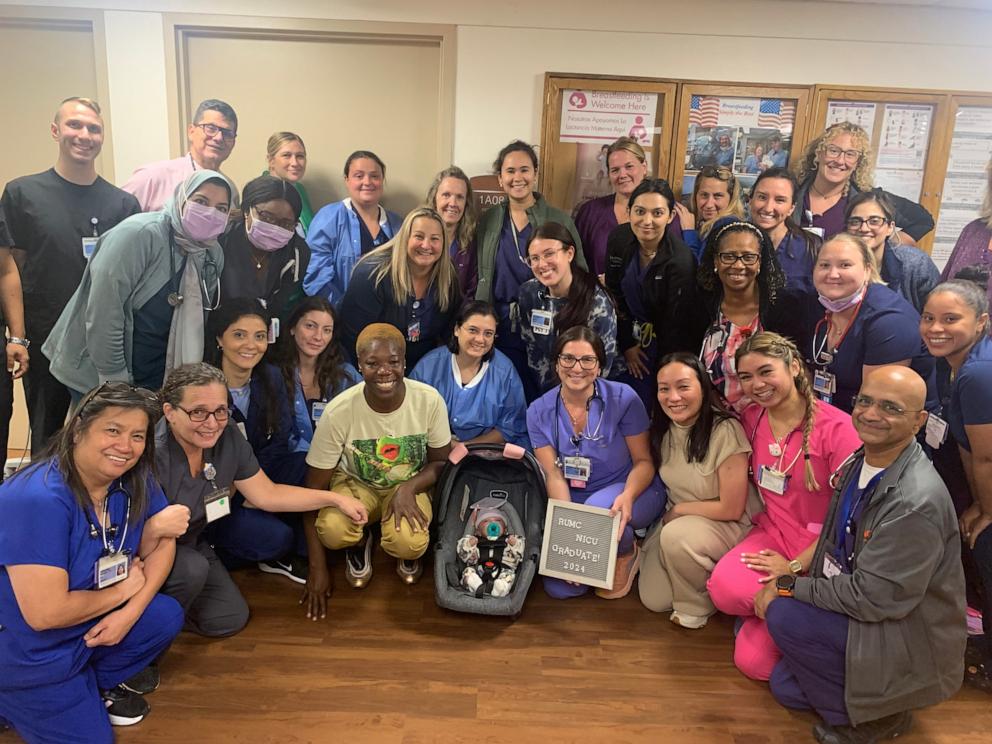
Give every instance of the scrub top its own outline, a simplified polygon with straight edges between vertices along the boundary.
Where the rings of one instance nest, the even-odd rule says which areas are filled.
[[[845,231],[846,227],[844,217],[848,200],[848,196],[843,196],[822,214],[813,214],[810,206],[808,192],[803,203],[803,217],[801,226],[805,228],[811,226],[822,230],[824,240]]]
[[[970,452],[971,446],[965,427],[992,423],[992,340],[987,336],[976,342],[952,383],[950,379],[950,368],[945,359],[937,360],[940,397],[943,406],[942,415],[949,424],[950,433],[959,445]]]
[[[191,476],[188,458],[168,427],[167,421],[163,418],[156,425],[156,463],[157,473],[169,503],[178,503],[187,506],[191,513],[187,533],[177,540],[178,544],[195,546],[207,524],[204,499],[218,488],[232,488],[235,481],[253,477],[261,469],[248,442],[238,429],[233,419],[229,420],[215,446],[204,451],[204,470],[209,463],[216,472],[214,479],[207,479],[204,472]]]
[[[560,386],[555,387],[533,402],[527,410],[527,425],[532,445],[535,449],[549,445],[560,458],[578,456],[589,458],[591,467],[589,479],[584,488],[570,487],[572,500],[583,504],[590,495],[610,485],[624,482],[634,464],[625,438],[648,431],[649,421],[644,405],[633,389],[622,383],[599,378],[595,382],[596,393],[590,401],[586,427],[581,436],[576,436],[560,396]]]
[[[328,388],[320,399],[310,399],[306,398],[297,370],[296,374],[293,407],[293,427],[289,437],[289,448],[292,453],[308,452],[316,426],[324,407],[318,404],[325,404],[339,393],[362,381],[361,377],[355,368],[349,363],[343,362],[341,366],[342,376],[336,389]]]
[[[0,580],[0,689],[21,689],[65,680],[78,673],[87,662],[93,650],[86,647],[82,636],[101,619],[97,617],[70,627],[36,631],[30,628],[21,614],[6,568],[12,565],[41,565],[59,568],[67,571],[69,591],[95,590],[95,566],[103,551],[102,534],[92,537],[90,524],[99,525],[99,516],[90,511],[89,520],[63,479],[54,458],[32,466],[9,479],[0,488]],[[111,525],[117,527],[116,535],[107,537],[115,546],[137,554],[145,520],[167,506],[164,494],[154,479],[148,478],[147,490],[149,500],[144,515],[132,514],[125,534],[124,525],[129,495],[116,484],[109,491],[108,508]]]
[[[533,226],[529,224],[519,231],[514,227],[507,208],[507,215],[504,221],[500,235],[495,262],[495,273],[493,281],[493,298],[498,318],[497,335],[497,346],[502,349],[508,348],[524,350],[524,344],[520,337],[520,320],[516,306],[521,285],[533,278],[532,270],[526,262],[526,246],[533,231]]]
[[[787,285],[813,291],[812,276],[814,265],[814,259],[810,253],[806,241],[802,236],[787,232],[776,248],[776,255],[787,280]]]
[[[804,458],[802,452],[802,423],[778,443],[779,456],[774,455],[776,441],[769,426],[767,411],[755,404],[742,413],[742,424],[752,447],[750,462],[752,477],[757,483],[765,508],[754,520],[754,524],[777,536],[790,555],[796,555],[816,540],[824,522],[833,491],[830,485],[830,475],[862,444],[848,414],[822,401],[818,401],[808,448],[814,475],[820,488],[814,492],[806,490]],[[759,477],[765,466],[785,472],[787,479],[784,494],[760,485]]]
[[[501,352],[495,349],[490,360],[483,363],[481,369],[471,381],[463,386],[454,353],[444,347],[439,347],[422,358],[409,377],[430,385],[440,393],[447,407],[451,431],[459,441],[467,441],[497,428],[506,441],[529,448],[526,420],[526,404],[520,379],[511,361]]]
[[[814,293],[806,296],[805,333],[800,348],[811,370],[824,370],[836,375],[836,391],[827,401],[848,413],[852,412],[852,399],[860,389],[864,365],[878,366],[909,359],[911,368],[928,383],[927,409],[934,409],[937,401],[934,374],[934,360],[929,354],[919,335],[919,313],[901,296],[881,284],[870,284],[857,314],[838,348],[832,352],[832,359],[828,362],[824,354],[832,351],[824,348],[821,352],[828,329],[823,308],[819,304]],[[827,396],[818,393],[825,401]]]

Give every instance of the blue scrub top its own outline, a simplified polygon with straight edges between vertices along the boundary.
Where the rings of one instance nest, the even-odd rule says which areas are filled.
[[[317,421],[313,419],[313,404],[318,401],[306,399],[297,371],[293,410],[293,429],[289,438],[290,452],[308,452]],[[344,362],[342,366],[343,377],[337,390],[327,389],[320,400],[325,403],[330,401],[333,397],[361,381],[361,377],[355,368],[350,363]]]
[[[502,352],[495,350],[480,379],[463,387],[454,370],[454,355],[446,347],[438,347],[422,358],[409,377],[432,386],[440,393],[446,404],[452,433],[461,441],[468,441],[493,429],[498,429],[506,441],[526,448],[530,446],[527,434],[526,407],[522,383],[511,361]]]
[[[584,488],[569,488],[574,501],[582,503],[592,494],[609,485],[624,482],[632,469],[633,463],[625,437],[640,434],[649,430],[649,420],[644,405],[636,393],[627,384],[598,378],[595,384],[598,395],[591,400],[585,436],[574,445],[572,439],[574,434],[569,417],[560,398],[560,385],[547,392],[531,404],[527,412],[527,425],[533,448],[549,446],[562,458],[575,455],[589,458],[591,463],[590,479]]]
[[[18,606],[6,568],[12,565],[41,565],[59,568],[67,572],[69,591],[95,590],[95,566],[103,551],[102,535],[91,536],[90,523],[58,469],[55,458],[33,466],[7,480],[0,488],[0,641],[0,689],[20,689],[67,680],[81,670],[93,651],[86,646],[82,636],[101,619],[94,618],[70,627],[36,631],[28,626]],[[137,554],[145,520],[167,506],[162,489],[152,478],[148,480],[149,502],[143,515],[133,514],[121,547]],[[128,500],[124,490],[111,489],[108,504],[110,523],[119,527],[113,545],[119,549]],[[90,519],[99,526],[99,517],[91,512]]]
[[[919,314],[902,296],[879,284],[870,284],[858,313],[829,364],[817,363],[814,344],[818,350],[828,326],[820,322],[824,317],[824,311],[816,299],[815,293],[807,297],[806,336],[800,348],[811,369],[827,370],[836,376],[836,391],[829,402],[848,413],[852,411],[852,398],[861,388],[863,365],[883,365],[910,359],[910,366],[928,383],[927,410],[935,410],[937,403],[934,363],[919,335]]]
[[[802,236],[787,232],[776,249],[776,254],[782,269],[786,276],[788,286],[800,288],[806,291],[813,291],[812,275],[814,266],[814,261]]]
[[[951,435],[960,446],[970,452],[971,448],[965,427],[969,425],[982,425],[992,423],[992,339],[986,336],[975,344],[960,369],[954,381],[950,383],[950,367],[944,359],[937,360],[941,402],[943,403],[943,416],[948,422]]]

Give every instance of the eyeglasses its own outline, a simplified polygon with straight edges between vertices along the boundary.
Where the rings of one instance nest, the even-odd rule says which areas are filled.
[[[221,134],[223,140],[228,141],[236,140],[237,134],[235,130],[218,126],[212,123],[198,123],[192,125],[201,128],[207,137],[214,137],[218,134]]]
[[[222,424],[230,418],[231,412],[227,407],[219,408],[214,411],[209,411],[199,408],[189,411],[182,407],[177,405],[176,408],[187,414],[191,422],[198,423],[204,422],[212,415],[218,424]]]
[[[563,368],[572,369],[578,361],[581,369],[588,371],[595,369],[598,364],[598,358],[595,356],[585,356],[579,357],[569,354],[559,354],[558,361]]]
[[[832,158],[837,158],[843,156],[844,159],[849,162],[857,162],[863,154],[860,150],[856,150],[852,149],[848,150],[844,150],[834,145],[827,145],[824,149],[825,154]]]
[[[535,255],[528,255],[526,259],[527,264],[533,268],[543,261],[544,262],[549,262],[553,260],[556,254],[560,251],[567,250],[564,248],[557,248],[553,249],[550,249],[541,254]]]
[[[738,261],[747,266],[755,266],[760,260],[760,254],[750,253],[743,253],[721,252],[716,255],[723,266],[732,266]]]
[[[157,393],[147,389],[133,386],[126,382],[108,380],[95,389],[89,392],[81,401],[76,411],[76,415],[82,415],[83,410],[91,403],[98,400],[110,403],[132,404],[139,403],[159,411],[160,401]]]
[[[906,409],[891,401],[885,400],[877,401],[869,396],[861,394],[852,397],[852,404],[854,408],[867,409],[877,404],[883,414],[894,417],[902,416],[908,413],[915,413],[920,412],[925,409]]]
[[[255,209],[257,218],[263,222],[275,225],[287,230],[292,231],[296,229],[296,223],[292,221],[279,218],[275,215],[267,211]]]
[[[860,230],[866,223],[871,229],[876,229],[889,224],[893,221],[883,216],[874,215],[866,218],[854,217],[849,218],[844,222],[849,230]]]

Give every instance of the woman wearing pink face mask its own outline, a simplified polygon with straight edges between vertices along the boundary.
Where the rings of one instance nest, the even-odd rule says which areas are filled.
[[[310,258],[310,248],[295,230],[303,204],[292,182],[264,174],[244,185],[240,220],[236,212],[228,230],[218,238],[224,253],[224,267],[221,276],[221,292],[224,297],[250,297],[258,300],[279,325],[284,324],[295,307],[304,296],[302,283]]]
[[[133,215],[102,236],[84,272],[79,288],[69,301],[42,350],[51,361],[51,373],[68,387],[75,399],[106,380],[119,380],[150,389],[160,389],[166,371],[183,364],[202,360],[204,348],[204,326],[207,313],[219,304],[224,255],[217,239],[226,228],[234,185],[217,171],[197,170],[176,188],[175,196],[160,211]]]

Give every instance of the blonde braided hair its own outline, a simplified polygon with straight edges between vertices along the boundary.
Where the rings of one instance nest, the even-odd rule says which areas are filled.
[[[739,347],[735,355],[736,368],[740,366],[740,360],[749,354],[758,354],[778,359],[784,363],[788,370],[795,361],[800,370],[794,379],[797,391],[803,397],[806,409],[803,421],[802,444],[804,463],[805,486],[808,492],[818,491],[820,487],[815,477],[809,452],[809,443],[815,423],[817,408],[817,401],[802,357],[794,342],[779,334],[772,332],[761,332],[750,337]]]

